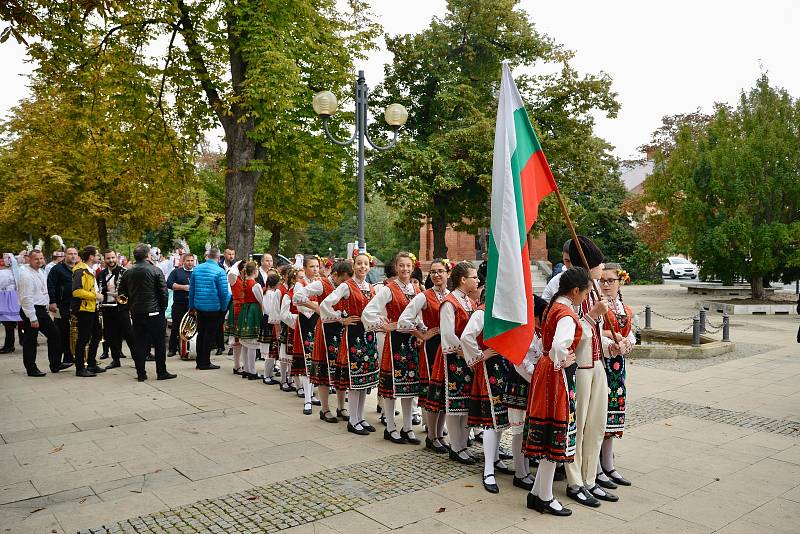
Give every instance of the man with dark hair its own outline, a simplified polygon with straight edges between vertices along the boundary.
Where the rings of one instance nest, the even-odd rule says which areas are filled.
[[[132,351],[134,343],[132,326],[127,304],[117,302],[117,291],[121,277],[126,270],[118,264],[118,257],[114,250],[108,249],[103,252],[105,268],[98,273],[98,282],[102,296],[100,306],[103,322],[103,336],[108,344],[112,359],[112,363],[105,369],[121,367],[120,358],[124,357],[122,350],[122,343],[124,339]]]
[[[211,345],[222,325],[231,296],[226,274],[219,264],[220,253],[218,248],[214,247],[209,250],[206,261],[193,270],[190,281],[189,300],[189,310],[197,310],[198,328],[197,351],[196,365],[199,370],[219,369],[219,366],[211,363],[210,356]]]
[[[72,270],[79,260],[78,250],[74,247],[67,247],[65,251],[65,259],[53,267],[47,277],[47,283],[49,299],[49,311],[56,316],[55,322],[59,332],[61,342],[60,344],[63,355],[62,362],[69,364],[75,363],[70,342],[70,311],[72,299]]]
[[[226,272],[230,270],[236,262],[236,254],[235,250],[231,247],[227,247],[224,251],[224,256],[220,260],[220,264]]]
[[[18,293],[24,326],[23,349],[23,363],[29,377],[42,377],[47,374],[39,370],[36,364],[36,348],[38,335],[40,331],[46,336],[47,340],[49,362],[51,371],[56,373],[70,366],[60,363],[60,337],[57,329],[47,311],[48,299],[47,285],[43,269],[45,261],[42,252],[38,250],[34,250],[29,253],[29,263],[20,267],[18,278]]]
[[[92,349],[88,345],[93,336],[99,340],[99,324],[97,303],[102,297],[97,286],[97,282],[90,266],[94,264],[98,252],[96,247],[90,245],[81,250],[79,254],[80,260],[73,268],[72,277],[72,300],[71,311],[77,322],[78,337],[75,346],[75,355],[76,375],[80,377],[92,377],[99,373],[106,371],[97,365],[96,356],[96,344]]]
[[[140,243],[134,250],[135,264],[124,272],[119,282],[118,295],[127,298],[127,304],[130,311],[134,336],[133,354],[139,382],[147,380],[145,363],[147,354],[151,345],[155,346],[155,354],[157,381],[175,378],[175,374],[168,373],[166,367],[166,322],[165,313],[168,302],[166,283],[162,270],[147,261],[150,253],[150,246]]]
[[[171,315],[172,323],[169,341],[168,356],[174,356],[178,351],[180,347],[180,324],[189,308],[189,301],[190,277],[195,265],[195,258],[193,254],[184,254],[182,260],[182,266],[172,271],[167,279],[167,288],[173,291],[173,299]],[[186,358],[186,354],[181,351],[181,358]]]

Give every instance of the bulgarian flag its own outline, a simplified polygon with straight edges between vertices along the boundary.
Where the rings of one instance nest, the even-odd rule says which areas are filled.
[[[514,363],[521,363],[533,338],[535,329],[534,310],[527,234],[537,218],[539,204],[546,196],[558,188],[525,109],[507,62],[503,62],[494,148],[492,180],[491,215],[485,301],[484,343]]]

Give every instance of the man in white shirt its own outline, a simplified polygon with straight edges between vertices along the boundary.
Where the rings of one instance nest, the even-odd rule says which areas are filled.
[[[34,250],[29,253],[28,265],[21,266],[19,271],[18,290],[24,327],[23,348],[23,362],[28,375],[32,377],[42,377],[47,374],[39,370],[36,364],[36,348],[38,335],[41,330],[47,339],[49,361],[51,372],[55,373],[71,366],[68,364],[61,364],[61,342],[59,333],[47,310],[49,302],[49,298],[46,279],[42,268],[46,262],[40,250]]]
[[[44,273],[46,278],[48,276],[50,271],[53,267],[59,263],[63,262],[65,258],[65,252],[60,249],[53,252],[52,257],[52,261],[47,264],[44,268]]]

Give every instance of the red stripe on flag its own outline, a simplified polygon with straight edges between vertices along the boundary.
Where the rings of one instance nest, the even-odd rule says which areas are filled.
[[[549,194],[557,189],[554,178],[550,169],[543,151],[539,150],[531,156],[523,168],[520,173],[520,179],[522,191],[522,200],[524,208],[526,228],[529,231],[538,216],[538,208],[541,201]],[[526,264],[530,262],[526,258]]]

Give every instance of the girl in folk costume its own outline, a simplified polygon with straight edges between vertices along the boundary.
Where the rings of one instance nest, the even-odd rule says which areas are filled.
[[[426,448],[440,454],[448,453],[447,445],[444,440],[445,411],[439,406],[430,407],[427,401],[431,370],[441,345],[439,308],[441,303],[449,293],[447,286],[450,263],[448,259],[434,259],[430,265],[429,276],[432,286],[413,298],[398,319],[398,331],[411,331],[419,340],[419,362],[420,388],[419,403],[425,411],[423,415],[427,429]]]
[[[263,317],[259,337],[258,339],[262,356],[264,357],[264,364],[263,383],[267,385],[278,385],[280,382],[273,377],[274,371],[275,363],[279,356],[279,337],[274,324],[271,320],[271,316],[280,315],[273,311],[275,296],[278,294],[277,287],[281,280],[277,273],[270,269],[267,275],[265,282],[266,287],[261,301]]]
[[[523,449],[526,455],[540,460],[533,487],[527,497],[527,507],[545,513],[561,516],[571,515],[571,510],[565,508],[553,497],[552,488],[556,462],[573,462],[576,448],[575,352],[580,342],[592,342],[574,309],[582,304],[589,292],[590,281],[586,271],[578,266],[563,272],[559,281],[559,288],[553,296],[544,317],[542,328],[542,356],[538,359],[532,376],[527,415],[524,433],[525,438]]]
[[[320,401],[313,397],[313,386],[309,379],[311,368],[311,360],[313,352],[315,329],[319,318],[318,307],[315,296],[313,301],[303,292],[303,288],[310,283],[319,280],[320,261],[318,257],[308,255],[303,258],[305,272],[308,278],[299,279],[293,288],[292,305],[297,312],[297,326],[295,330],[294,346],[295,350],[291,374],[301,379],[304,396],[304,406],[303,413],[310,416],[312,412],[312,404],[320,405]]]
[[[472,314],[460,338],[463,355],[473,374],[474,378],[469,403],[468,427],[483,428],[484,469],[483,486],[490,493],[499,493],[495,475],[495,469],[507,474],[514,474],[499,458],[499,444],[503,431],[509,427],[508,409],[502,401],[511,364],[493,349],[486,347],[483,343],[484,311],[482,294],[480,307]]]
[[[378,385],[379,373],[378,356],[376,348],[375,333],[366,331],[361,321],[363,310],[374,295],[374,288],[365,280],[370,268],[370,257],[360,252],[354,259],[354,276],[338,286],[321,304],[321,317],[324,322],[337,321],[344,325],[336,365],[336,375],[333,386],[338,390],[349,389],[350,416],[347,428],[349,432],[365,436],[376,429],[363,419],[367,389]]]
[[[318,321],[315,328],[313,350],[310,371],[310,382],[317,386],[321,402],[320,419],[329,423],[347,420],[349,413],[344,406],[346,389],[336,389],[337,405],[336,416],[331,412],[329,402],[329,388],[333,385],[336,371],[336,364],[343,327],[341,323],[332,321]],[[351,263],[347,261],[339,261],[328,271],[331,273],[299,289],[295,296],[299,306],[310,307],[319,313],[321,303],[341,284],[345,282],[353,276],[353,269]]]
[[[441,345],[437,353],[431,372],[426,404],[433,411],[445,411],[450,440],[450,458],[461,463],[471,465],[476,462],[467,450],[468,430],[467,423],[470,394],[472,388],[473,374],[461,352],[460,337],[476,307],[475,302],[471,296],[477,293],[478,278],[476,270],[470,262],[461,262],[454,267],[450,276],[453,291],[445,297],[440,306],[440,325]]]
[[[279,320],[280,331],[279,338],[279,360],[282,379],[281,390],[285,392],[298,391],[292,383],[290,375],[290,369],[292,364],[294,351],[294,328],[296,321],[296,314],[291,314],[291,292],[297,280],[298,271],[293,266],[285,266],[282,270],[283,283],[278,288],[276,302],[276,307]]]
[[[608,388],[603,357],[610,353],[618,353],[618,344],[601,335],[608,306],[604,300],[599,300],[591,293],[582,303],[579,313],[583,336],[575,351],[577,363],[575,378],[576,396],[576,440],[575,461],[565,465],[568,484],[567,495],[578,503],[592,507],[600,507],[600,500],[616,502],[619,498],[596,483],[597,465],[606,425],[608,402]],[[603,270],[603,254],[591,240],[583,236],[577,236],[587,262],[591,284],[601,277]],[[583,262],[574,239],[570,245],[570,256],[574,265]]]
[[[600,461],[597,472],[597,483],[604,488],[615,489],[617,485],[630,486],[630,482],[617,472],[614,466],[613,445],[613,438],[621,438],[624,430],[626,403],[626,374],[625,355],[629,353],[636,341],[633,325],[633,311],[622,301],[621,286],[631,281],[629,275],[616,263],[606,263],[600,279],[601,290],[608,303],[610,310],[609,318],[614,323],[609,330],[604,331],[604,337],[616,340],[619,347],[618,353],[604,359],[605,369],[609,390],[606,428],[605,435],[601,448]]]
[[[384,439],[400,444],[421,444],[420,440],[415,436],[412,428],[413,406],[413,398],[419,395],[419,352],[416,337],[409,332],[398,331],[397,323],[402,313],[409,303],[419,292],[410,281],[413,268],[413,261],[409,252],[397,252],[392,262],[397,276],[379,290],[363,311],[362,320],[368,331],[383,331],[385,335],[380,368],[379,393],[383,400],[384,410],[387,426],[384,432]],[[403,414],[403,427],[398,431],[395,422],[395,402],[400,397]]]
[[[235,333],[236,337],[240,341],[244,351],[244,368],[241,373],[242,377],[251,380],[259,378],[255,369],[256,351],[258,347],[258,338],[263,318],[261,303],[263,296],[263,291],[261,287],[255,280],[258,274],[258,269],[255,262],[250,261],[246,263],[242,272],[244,279],[243,283],[244,293],[240,310],[238,314]]]
[[[514,466],[515,471],[513,481],[514,486],[530,491],[534,482],[530,470],[530,464],[523,450],[524,430],[531,378],[536,365],[542,353],[542,340],[541,333],[542,317],[548,302],[534,294],[534,302],[535,332],[530,346],[522,362],[511,366],[502,396],[503,404],[507,407],[510,427],[512,436],[512,447]]]
[[[394,261],[389,261],[384,266],[384,279],[381,284],[385,286],[391,283],[397,276]],[[378,352],[379,362],[382,357],[384,344],[386,333],[381,330],[375,331],[377,352]],[[382,426],[387,426],[385,415],[383,413],[383,398],[379,389],[377,396],[377,404],[376,411],[380,414],[379,421]],[[399,411],[395,411],[393,415],[399,415]],[[379,287],[376,283],[376,295]],[[376,265],[371,264],[373,268]]]
[[[236,333],[239,313],[244,302],[245,292],[244,267],[246,262],[242,259],[234,270],[232,267],[227,273],[228,281],[232,295],[228,312],[228,317],[225,330],[226,334],[234,337],[233,351],[234,361],[233,373],[238,375],[242,372],[241,361],[241,350],[242,348]]]

